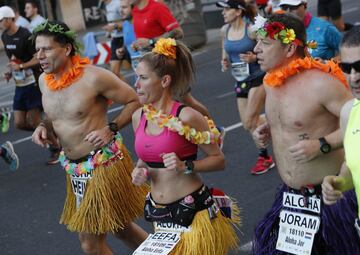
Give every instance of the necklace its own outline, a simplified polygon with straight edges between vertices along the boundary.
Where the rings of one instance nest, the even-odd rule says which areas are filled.
[[[65,72],[60,78],[60,79],[55,80],[55,78],[54,74],[45,74],[45,81],[47,86],[51,91],[55,91],[63,89],[68,87],[80,78],[83,74],[83,70],[86,65],[90,63],[90,60],[87,58],[82,58],[78,55],[71,57],[71,61],[73,65],[70,69]]]
[[[147,120],[152,122],[161,128],[167,127],[170,131],[175,132],[182,136],[187,140],[194,144],[210,144],[217,143],[220,135],[220,133],[212,120],[205,117],[208,123],[210,131],[199,131],[187,125],[185,125],[176,117],[172,115],[165,114],[160,111],[158,111],[151,105],[143,105],[143,112]]]
[[[328,73],[334,76],[339,80],[340,80],[343,85],[348,88],[348,85],[345,77],[343,73],[339,67],[337,63],[332,60],[330,60],[325,63],[313,59],[309,57],[299,58],[292,61],[287,65],[276,70],[267,73],[264,78],[264,84],[271,87],[278,87],[284,84],[285,80],[290,77],[299,73],[305,70],[312,69],[317,69],[324,72]]]

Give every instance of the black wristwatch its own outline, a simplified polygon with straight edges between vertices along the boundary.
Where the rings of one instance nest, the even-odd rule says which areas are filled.
[[[324,137],[320,137],[322,138],[319,138],[320,146],[320,151],[325,154],[329,153],[330,151],[331,153],[331,146],[326,140]]]
[[[108,123],[108,124],[110,131],[112,131],[115,135],[118,131],[118,126],[115,122],[112,122]]]
[[[186,168],[185,169],[184,174],[192,174],[194,170],[194,164],[192,160],[186,160],[185,163]]]
[[[156,42],[155,41],[155,40],[151,38],[151,39],[148,40],[149,45],[152,47],[154,47]]]

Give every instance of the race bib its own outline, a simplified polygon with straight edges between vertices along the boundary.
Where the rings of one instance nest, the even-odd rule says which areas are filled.
[[[320,217],[298,212],[292,212],[285,209],[280,212],[280,220],[278,238],[276,248],[278,250],[298,255],[310,255],[312,250],[313,243],[315,235],[318,231],[320,226]],[[288,208],[299,209],[314,212],[320,215],[320,207],[321,201],[317,198],[309,197],[306,204],[304,197],[300,195],[288,193],[285,192],[283,198],[283,206]]]
[[[304,196],[296,194],[285,192],[284,191],[283,198],[283,206],[289,208],[295,209],[299,209],[320,214],[321,208],[321,201],[319,198],[313,197],[307,197],[306,202]]]
[[[180,232],[178,233],[186,232],[190,232],[191,230],[191,226],[186,227],[179,225],[175,223],[167,222],[168,223],[159,222],[155,222],[153,223],[155,232],[161,231],[172,232]]]
[[[234,78],[238,81],[242,81],[244,80],[250,75],[249,64],[244,62],[237,62],[231,64],[232,68],[232,74]]]
[[[84,196],[86,188],[87,181],[92,177],[90,173],[85,173],[87,174],[75,175],[76,174],[70,175],[71,179],[71,185],[74,193],[76,197],[76,207],[79,208],[82,200]]]
[[[29,85],[35,83],[35,77],[33,73],[32,69],[28,68],[29,69],[25,69],[16,71],[12,71],[12,75],[15,81],[16,86],[20,87]]]
[[[182,234],[178,232],[164,231],[159,231],[149,235],[147,239],[134,251],[133,255],[166,255],[170,253],[174,248],[180,240],[181,235]]]

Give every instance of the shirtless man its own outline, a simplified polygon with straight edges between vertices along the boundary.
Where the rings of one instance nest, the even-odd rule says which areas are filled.
[[[67,195],[62,216],[60,222],[66,224],[69,230],[79,232],[81,247],[85,254],[113,254],[105,240],[106,233],[111,232],[124,241],[129,247],[134,249],[146,238],[147,234],[131,221],[142,215],[143,201],[147,190],[134,187],[131,182],[132,161],[123,143],[119,130],[131,121],[131,115],[139,106],[136,94],[128,85],[120,80],[112,73],[104,69],[89,65],[89,59],[80,58],[77,52],[78,48],[74,32],[69,30],[65,23],[45,22],[36,28],[33,33],[33,37],[36,43],[37,57],[44,72],[40,77],[39,81],[44,109],[47,119],[37,127],[32,136],[33,141],[44,147],[48,142],[49,130],[54,130],[61,143],[63,150],[60,156],[61,165],[67,173]],[[112,122],[108,123],[107,113],[108,99],[120,104],[124,105],[124,109]]]
[[[284,183],[277,193],[275,201],[271,209],[257,227],[253,247],[253,254],[311,254],[304,251],[309,250],[314,254],[360,254],[360,242],[353,240],[356,236],[355,231],[350,231],[353,222],[348,216],[355,214],[356,206],[353,199],[354,194],[347,194],[338,206],[332,207],[322,205],[320,200],[321,192],[321,183],[324,176],[338,173],[343,158],[342,143],[338,123],[341,107],[351,96],[347,88],[346,79],[337,65],[332,62],[323,64],[305,56],[306,34],[304,24],[292,14],[276,14],[267,19],[258,19],[255,25],[258,36],[258,42],[255,49],[261,69],[267,72],[264,81],[266,92],[266,102],[265,107],[267,123],[260,126],[254,131],[254,138],[259,146],[266,146],[272,139],[272,144],[280,177]],[[349,246],[343,245],[345,239]]]

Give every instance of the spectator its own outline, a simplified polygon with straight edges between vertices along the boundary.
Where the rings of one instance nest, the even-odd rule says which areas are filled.
[[[28,29],[30,25],[30,23],[27,19],[20,15],[18,8],[16,4],[15,4],[12,6],[11,7],[15,13],[15,23],[18,27],[20,26]]]
[[[343,31],[345,30],[345,26],[344,21],[342,15],[342,7],[341,0],[318,0],[318,9],[317,7],[318,17],[319,17],[328,21],[330,21],[336,26],[339,31]]]
[[[45,18],[38,14],[39,5],[35,2],[37,1],[27,0],[25,4],[25,10],[26,19],[27,17],[30,21],[30,24],[28,28],[30,28],[29,29],[31,33],[34,29],[36,27],[45,21]]]
[[[311,55],[315,58],[319,58],[327,60],[333,58],[338,54],[340,41],[341,41],[341,33],[332,24],[317,17],[313,17],[310,13],[306,11],[307,7],[307,3],[306,0],[281,0],[280,6],[284,11],[295,14],[297,16],[304,22],[306,29],[307,42],[315,41],[317,45],[316,49],[309,49]]]
[[[122,59],[118,58],[116,54],[116,49],[123,47],[124,42],[122,29],[118,22],[121,21],[120,6],[121,0],[101,0],[105,5],[106,12],[106,17],[108,24],[102,28],[110,33],[111,41],[111,51],[110,68],[113,73],[123,80],[125,78],[121,75],[120,71],[122,63]]]
[[[165,4],[157,2],[154,0],[130,0],[132,5],[134,6],[133,11],[133,19],[134,29],[137,40],[133,43],[132,47],[136,50],[143,50],[150,47],[153,47],[157,39],[162,38],[170,38],[179,39],[183,37],[183,32],[179,24],[176,20],[171,13],[169,9]]]

